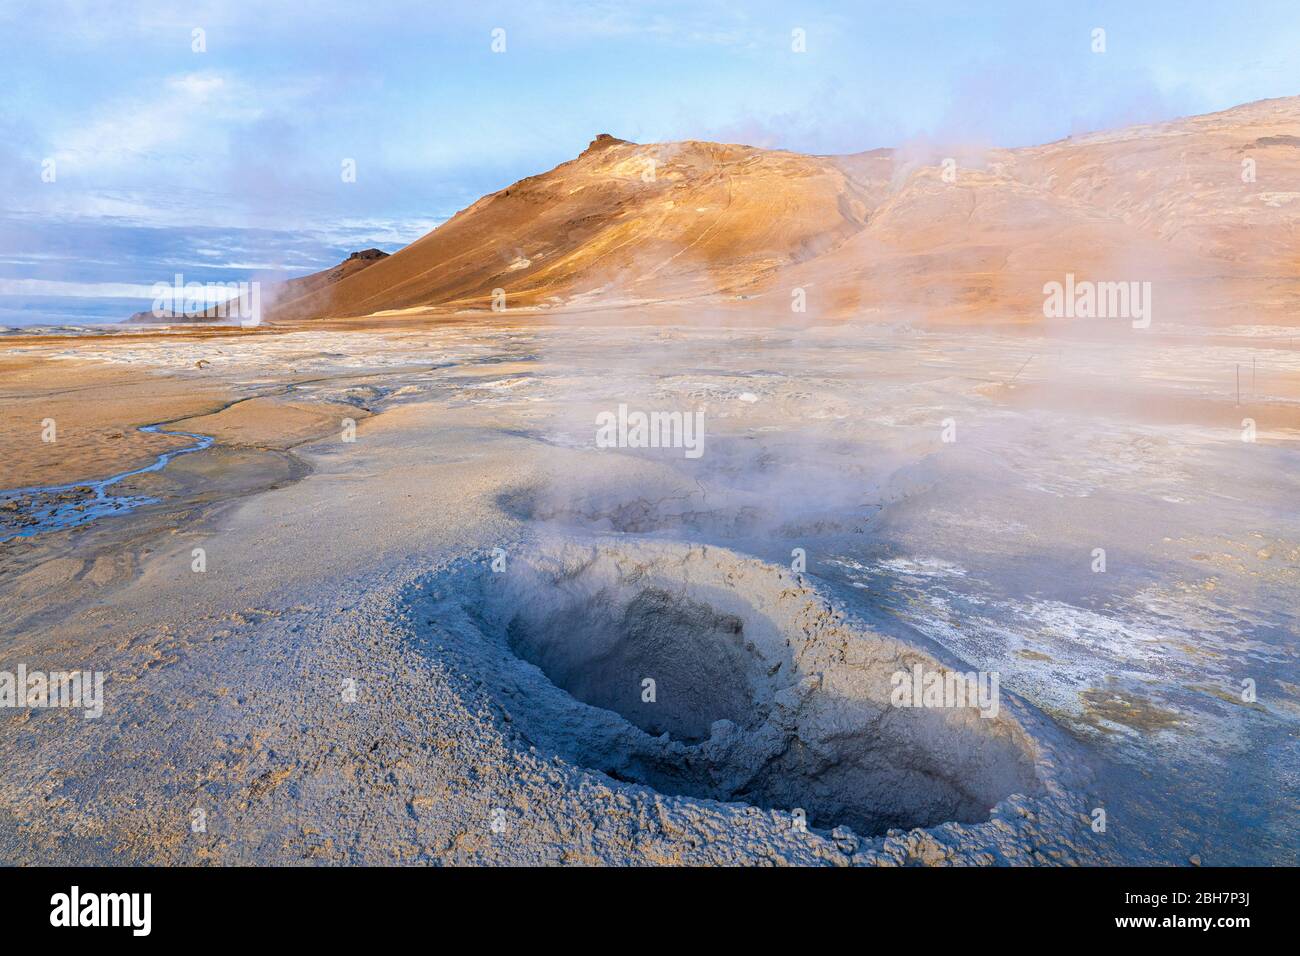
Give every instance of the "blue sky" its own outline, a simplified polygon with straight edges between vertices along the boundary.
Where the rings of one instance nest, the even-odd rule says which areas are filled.
[[[763,2],[397,2],[40,2],[5,0],[0,12],[0,307],[0,325],[40,315],[46,292],[102,302],[183,272],[199,282],[308,272],[368,245],[395,250],[483,194],[575,156],[600,131],[635,140],[714,139],[814,152],[848,152],[918,140],[1013,146],[1047,141],[1077,132],[1214,110],[1265,97],[1300,94],[1300,10],[1293,1],[1096,3],[1080,2],[767,3]],[[1106,53],[1091,52],[1091,31],[1106,29]],[[806,53],[791,51],[791,31],[806,32]],[[505,29],[505,53],[491,51],[494,28]],[[356,182],[341,179],[344,159],[356,161]],[[42,182],[42,162],[53,159],[55,182]],[[194,51],[194,29],[203,29],[206,52]]]

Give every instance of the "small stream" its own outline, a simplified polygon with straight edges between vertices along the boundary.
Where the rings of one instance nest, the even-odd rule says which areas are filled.
[[[54,486],[38,486],[0,491],[0,543],[16,538],[30,537],[44,533],[77,527],[104,516],[122,514],[159,500],[148,496],[111,494],[111,487],[124,480],[138,475],[160,471],[176,457],[206,449],[216,441],[212,436],[164,429],[162,423],[142,426],[138,430],[145,433],[182,436],[193,439],[195,444],[161,453],[151,464],[102,479]]]

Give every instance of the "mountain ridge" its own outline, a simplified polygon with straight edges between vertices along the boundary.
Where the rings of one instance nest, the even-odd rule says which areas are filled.
[[[1041,321],[1042,284],[1070,272],[1099,279],[1161,281],[1163,301],[1185,315],[1214,324],[1228,322],[1246,284],[1263,321],[1291,324],[1300,298],[1300,96],[1254,102],[1214,113],[1088,134],[1031,147],[982,149],[915,145],[830,156],[695,140],[639,144],[602,132],[576,157],[482,197],[392,256],[274,297],[267,314],[275,322],[511,309],[540,312],[627,308],[674,302],[721,308],[741,301],[752,313],[789,314],[793,289],[804,289],[810,314],[827,319],[894,313],[929,320]]]

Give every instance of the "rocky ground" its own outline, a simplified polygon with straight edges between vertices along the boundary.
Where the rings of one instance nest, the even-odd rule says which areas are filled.
[[[74,393],[88,410],[128,380],[142,401],[100,418],[65,404],[55,416],[72,449],[110,448],[100,463],[41,444],[37,428],[7,436],[22,466],[13,518],[29,531],[40,487],[84,483],[148,465],[182,441],[137,433],[141,424],[214,437],[212,445],[114,485],[121,513],[0,542],[0,670],[81,667],[106,672],[104,717],[50,709],[0,712],[0,859],[13,863],[743,863],[748,864],[1295,863],[1300,670],[1293,599],[1300,563],[1294,411],[1300,368],[1283,342],[1152,338],[1119,350],[1103,342],[887,327],[692,329],[668,321],[620,329],[617,350],[605,325],[518,323],[479,325],[10,343],[0,374],[25,422]],[[1003,706],[994,720],[964,710],[902,711],[888,707],[889,674],[919,664],[1000,674]],[[594,414],[618,406],[704,412],[704,454],[594,447]],[[623,677],[659,674],[662,696],[649,714]],[[1262,369],[1239,407],[1230,371],[1246,356]],[[1256,420],[1254,441],[1242,441],[1241,418]]]

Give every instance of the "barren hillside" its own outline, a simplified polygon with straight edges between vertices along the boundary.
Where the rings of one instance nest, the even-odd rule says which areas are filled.
[[[511,308],[613,308],[663,300],[715,304],[744,301],[752,311],[789,312],[792,290],[804,288],[810,313],[827,318],[899,313],[923,320],[966,319],[1012,323],[1041,321],[1042,285],[1069,272],[1083,279],[1157,282],[1166,313],[1209,324],[1293,324],[1300,297],[1300,97],[1258,102],[1224,112],[1013,150],[961,151],[879,150],[836,158],[694,141],[639,146],[602,134],[578,158],[484,197],[418,241],[381,261],[277,301],[271,316],[282,320],[361,315],[400,310],[488,309],[498,288]]]

